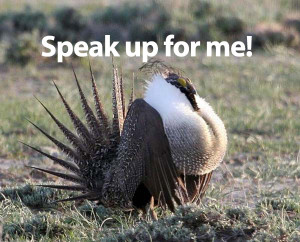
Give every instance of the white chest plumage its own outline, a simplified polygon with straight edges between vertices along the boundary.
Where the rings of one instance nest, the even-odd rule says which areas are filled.
[[[171,149],[172,157],[178,169],[182,172],[189,174],[200,174],[205,173],[209,170],[214,169],[220,161],[216,160],[208,165],[206,161],[214,155],[212,153],[215,139],[213,132],[201,114],[208,115],[210,113],[218,118],[208,103],[197,95],[196,100],[201,113],[195,112],[191,104],[185,95],[179,89],[167,82],[165,80],[161,75],[155,75],[152,80],[148,85],[145,94],[144,100],[159,112],[163,120],[165,131],[169,141]]]

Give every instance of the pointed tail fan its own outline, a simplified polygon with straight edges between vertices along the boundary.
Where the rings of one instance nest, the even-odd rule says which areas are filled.
[[[59,201],[68,201],[82,199],[96,200],[100,198],[105,174],[109,167],[109,163],[113,160],[116,155],[126,113],[123,83],[123,78],[119,76],[118,71],[113,64],[113,91],[112,95],[113,113],[112,125],[109,124],[107,115],[105,114],[92,70],[90,65],[91,84],[92,88],[95,108],[95,115],[83,92],[75,72],[73,69],[76,84],[80,98],[81,105],[84,112],[87,126],[83,123],[72,109],[62,94],[55,82],[54,85],[58,93],[76,132],[69,130],[40,100],[36,98],[69,142],[69,145],[64,144],[30,121],[28,121],[59,148],[68,158],[68,160],[64,160],[48,154],[40,149],[24,143],[23,144],[46,157],[50,159],[57,164],[69,171],[67,174],[38,167],[31,167],[31,168],[65,179],[76,184],[68,186],[60,185],[41,185],[39,186],[68,190],[80,191],[85,194],[76,197],[72,197]],[[133,98],[133,88],[132,90],[131,98]]]

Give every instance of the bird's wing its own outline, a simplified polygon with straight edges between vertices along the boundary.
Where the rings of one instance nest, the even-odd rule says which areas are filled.
[[[125,121],[119,149],[118,157],[115,162],[113,170],[116,177],[111,179],[124,186],[122,190],[127,194],[128,199],[132,200],[139,185],[143,184],[154,198],[164,207],[168,206],[172,211],[174,207],[173,199],[178,204],[182,203],[178,192],[178,188],[182,183],[172,159],[169,144],[164,129],[162,120],[158,112],[142,99],[136,99],[131,106],[129,110]],[[147,195],[139,192],[140,199]]]

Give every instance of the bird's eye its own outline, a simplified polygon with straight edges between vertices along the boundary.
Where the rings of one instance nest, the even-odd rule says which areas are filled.
[[[186,80],[182,78],[178,78],[177,82],[181,84],[182,87],[186,87],[187,85]]]

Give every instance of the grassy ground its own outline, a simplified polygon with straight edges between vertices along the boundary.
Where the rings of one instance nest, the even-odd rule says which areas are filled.
[[[160,220],[153,222],[148,214],[143,216],[139,211],[125,212],[108,209],[88,202],[60,204],[51,203],[54,199],[66,197],[66,194],[53,190],[37,188],[31,185],[48,182],[61,182],[55,178],[24,168],[24,164],[59,169],[49,160],[44,158],[21,145],[18,140],[40,147],[50,153],[59,155],[59,151],[25,120],[30,120],[60,139],[66,141],[34,97],[36,96],[65,123],[71,128],[71,123],[65,112],[52,83],[54,79],[73,108],[83,117],[70,65],[57,65],[48,63],[40,65],[33,64],[24,68],[0,64],[0,239],[25,241],[30,240],[53,241],[89,241],[93,240],[118,241],[134,240],[143,241],[242,241],[247,240],[262,241],[300,241],[300,81],[300,54],[281,47],[271,47],[263,52],[255,52],[251,58],[209,58],[202,56],[195,59],[189,58],[166,59],[160,55],[167,63],[183,70],[196,86],[199,94],[211,104],[224,122],[228,131],[229,141],[228,151],[222,164],[213,175],[213,179],[202,205],[198,207],[192,206],[181,207],[174,213],[157,209]],[[283,21],[287,16],[299,13],[300,1],[270,0],[221,0],[210,1],[219,13],[237,16],[245,22],[249,30],[259,23]],[[56,1],[0,0],[0,13],[22,10],[26,4],[49,14],[56,8],[65,5],[70,5],[81,10],[84,15],[111,4],[109,1]],[[111,91],[111,59],[92,59],[92,64],[98,84],[107,112],[111,115],[110,95]],[[135,83],[137,96],[142,97],[145,74],[137,72],[142,60],[122,57],[116,60],[122,69],[126,82],[126,93],[129,94],[133,71],[137,79]],[[91,98],[87,60],[73,60],[74,66],[86,93]],[[173,15],[190,16],[189,1],[164,1]],[[3,63],[5,45],[0,42],[0,63]],[[113,4],[120,4],[124,0],[120,0]]]
[[[229,58],[165,59],[168,63],[182,69],[194,83],[200,95],[209,101],[225,123],[229,136],[229,148],[224,162],[214,175],[206,197],[200,207],[189,206],[181,208],[174,214],[158,210],[160,221],[152,222],[149,216],[144,216],[138,212],[125,213],[108,209],[88,203],[53,206],[50,201],[65,194],[45,189],[38,189],[22,185],[56,180],[51,177],[32,172],[23,168],[24,164],[36,164],[49,167],[54,166],[51,161],[43,158],[18,143],[19,140],[42,147],[52,153],[58,153],[55,147],[33,128],[24,118],[30,119],[56,136],[62,138],[55,126],[34,98],[33,94],[39,97],[64,122],[71,126],[51,82],[56,79],[62,91],[75,109],[82,115],[70,66],[51,66],[29,67],[25,69],[1,66],[0,81],[0,183],[3,193],[0,204],[0,217],[2,221],[3,237],[24,240],[33,238],[45,241],[60,240],[86,240],[105,239],[109,241],[131,239],[160,241],[170,239],[184,242],[187,238],[202,240],[265,240],[300,241],[300,165],[299,161],[300,131],[300,67],[299,54],[278,48],[268,50],[263,53],[257,53],[251,58]],[[111,75],[111,64],[109,59],[91,60],[105,106],[110,109]],[[142,96],[144,75],[136,71],[141,64],[139,59],[130,59],[122,58],[118,62],[123,67],[128,94],[133,71],[137,75],[136,87],[138,96]],[[88,79],[89,75],[86,60],[75,61],[75,68],[87,93],[91,96]]]

